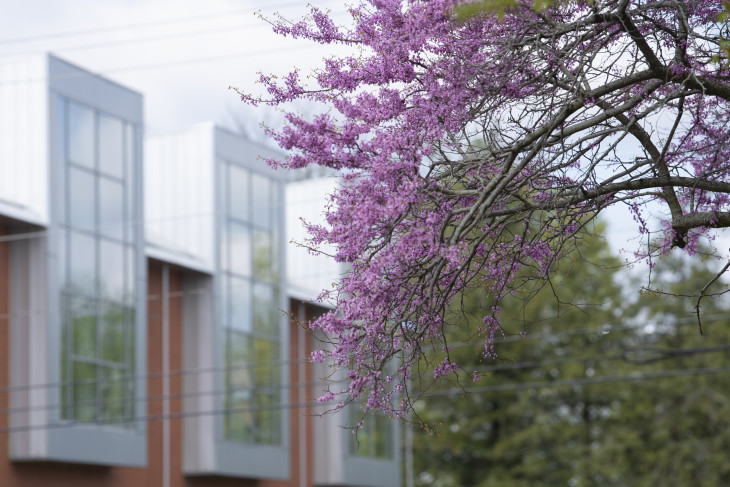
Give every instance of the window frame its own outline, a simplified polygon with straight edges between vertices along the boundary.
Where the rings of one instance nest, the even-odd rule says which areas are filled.
[[[49,73],[42,98],[47,116],[38,137],[47,137],[48,151],[46,162],[48,174],[47,184],[49,220],[43,237],[13,245],[14,262],[10,278],[19,278],[10,301],[17,317],[10,324],[11,330],[10,385],[49,384],[30,393],[10,394],[10,404],[24,408],[30,412],[11,413],[10,424],[31,425],[9,434],[9,455],[12,460],[38,460],[111,466],[145,466],[147,462],[146,406],[139,400],[146,390],[146,337],[146,274],[143,233],[141,228],[136,229],[128,244],[132,260],[127,267],[133,272],[135,294],[129,306],[135,308],[133,345],[134,357],[132,376],[136,393],[136,420],[132,429],[104,424],[73,422],[64,419],[61,410],[62,315],[62,288],[67,276],[64,268],[68,265],[67,198],[67,104],[72,101],[126,121],[135,140],[129,147],[134,168],[127,197],[133,212],[129,215],[137,221],[141,218],[142,200],[141,182],[142,156],[142,96],[117,84],[96,77],[48,54],[44,59]],[[28,309],[37,310],[29,314]]]

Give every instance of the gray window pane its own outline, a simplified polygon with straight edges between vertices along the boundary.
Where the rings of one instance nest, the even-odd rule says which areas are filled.
[[[123,245],[107,240],[100,240],[99,251],[100,249],[99,290],[102,296],[121,302],[125,297],[125,270],[124,259],[125,249]]]
[[[126,246],[126,261],[125,259],[126,269],[124,297],[125,302],[131,304],[135,304],[136,278],[136,255],[135,247],[131,246]]]
[[[68,282],[67,283],[68,276],[67,272],[68,264],[67,243],[68,235],[64,230],[60,230],[58,234],[58,251],[56,255],[58,264],[57,268],[59,272],[59,281],[62,286],[67,286]]]
[[[92,232],[96,231],[96,200],[95,195],[96,191],[95,178],[93,174],[87,171],[70,167],[69,172],[68,198],[69,200],[69,223],[72,227]]]
[[[249,172],[244,169],[229,163],[228,186],[228,210],[231,216],[244,221],[250,221],[249,210],[249,199],[250,195],[249,186]]]
[[[252,218],[254,225],[264,228],[270,228],[272,223],[271,219],[272,207],[271,201],[272,199],[272,181],[268,178],[256,174],[252,174],[252,188],[253,210]]]
[[[119,182],[103,177],[99,177],[99,230],[102,235],[120,240],[124,239],[124,186]]]
[[[72,335],[72,351],[73,355],[95,358],[97,354],[97,320],[94,302],[78,298],[73,299],[68,299],[66,302],[70,303],[70,308],[67,315],[70,320],[70,328]]]
[[[68,131],[68,152],[70,161],[93,169],[95,156],[94,152],[94,114],[92,110],[77,104],[70,102],[69,107],[68,115],[69,120]]]
[[[273,347],[279,347],[276,343],[260,338],[254,338],[253,342],[254,348],[254,365],[253,374],[255,387],[270,387],[272,384],[272,361],[274,357]]]
[[[254,329],[256,333],[262,334],[275,337],[278,336],[278,327],[276,326],[278,322],[275,318],[278,308],[278,304],[274,300],[274,292],[272,286],[258,283],[253,286],[253,292]]]
[[[252,406],[251,395],[249,391],[234,391],[228,394],[226,402],[226,407],[227,411],[225,425],[226,438],[234,441],[243,442],[247,442],[251,441],[253,419],[251,410]]]
[[[381,414],[377,414],[374,418],[374,457],[384,459],[392,458],[392,446],[393,442],[392,437],[392,424],[389,418]]]
[[[125,348],[126,344],[125,337],[125,308],[112,304],[102,305],[101,312],[101,358],[104,360],[124,364],[125,360]]]
[[[123,376],[125,371],[116,368],[100,367],[100,371],[102,375],[102,379],[100,383],[102,403],[101,404],[101,420],[105,422],[113,424],[124,417],[125,396]]]
[[[136,159],[136,150],[134,125],[127,123],[125,126],[125,164],[126,174],[125,176],[126,190],[127,237],[130,241],[134,241],[136,233],[136,229],[139,224],[138,217],[135,213],[135,199],[138,195],[135,193],[136,183],[135,179]]]
[[[229,222],[229,229],[228,238],[229,258],[230,270],[235,273],[240,275],[247,276],[251,276],[251,233],[249,229],[246,225],[239,224],[235,222]]]
[[[278,444],[278,422],[279,412],[276,396],[265,394],[256,394],[255,399],[254,421],[255,427],[255,442],[261,444]]]
[[[53,177],[55,185],[62,188],[66,188],[66,163],[67,159],[66,128],[66,116],[67,112],[65,99],[56,95],[54,98],[57,112],[57,124],[56,129],[57,131],[55,143],[57,148],[56,158],[63,163],[55,168],[57,172]],[[54,201],[54,205],[59,205],[55,210],[61,224],[66,223],[66,203],[65,196]]]
[[[77,362],[72,362],[72,381],[74,409],[73,415],[74,419],[79,421],[90,422],[96,420],[96,408],[97,370],[97,366],[92,364]]]
[[[252,328],[251,295],[251,286],[248,280],[231,276],[228,280],[227,292],[226,293],[228,326],[234,329],[246,332],[250,332]]]
[[[107,115],[101,114],[99,117],[99,168],[103,173],[122,179],[124,175],[123,156],[124,158],[123,131],[123,125],[121,120]]]
[[[80,233],[70,232],[69,237],[70,257],[69,268],[70,288],[75,291],[91,295],[95,295],[97,291],[96,274],[96,242],[94,238]]]
[[[248,388],[252,386],[251,369],[252,358],[250,338],[244,334],[229,330],[228,335],[226,354],[227,388],[228,390]]]
[[[255,278],[267,281],[271,281],[273,277],[272,260],[273,251],[272,244],[272,239],[269,232],[255,229],[253,232],[253,274]]]

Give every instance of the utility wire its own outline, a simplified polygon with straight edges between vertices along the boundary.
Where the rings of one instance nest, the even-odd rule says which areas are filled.
[[[510,391],[529,389],[541,389],[615,382],[633,382],[683,376],[711,375],[730,372],[730,366],[723,367],[682,369],[652,373],[630,375],[581,378],[525,383],[503,384],[483,387],[453,388],[448,390],[427,392],[424,397],[454,396],[466,393],[475,393]],[[129,418],[124,417],[85,423],[81,422],[65,422],[11,426],[0,429],[0,433],[7,433],[41,429],[48,429],[69,427],[88,424],[96,425],[101,424],[110,424],[115,425],[125,422],[135,422],[185,418],[246,412],[271,411],[286,409],[304,409],[319,406],[315,401],[302,403],[283,403],[256,407],[215,409],[202,411],[189,411],[165,415],[159,414],[151,414]]]
[[[301,387],[310,388],[322,386],[322,381],[316,382],[295,382],[265,386],[248,386],[234,387],[230,389],[220,389],[163,394],[154,394],[140,395],[120,401],[97,400],[79,401],[71,401],[59,404],[44,404],[32,406],[18,406],[6,408],[0,408],[0,414],[62,409],[72,407],[156,402],[168,399],[179,399],[201,397],[214,397],[244,391],[254,394],[263,392],[268,393],[289,389],[295,389]],[[508,370],[541,367],[547,365],[554,365],[570,363],[583,362],[596,359],[596,357],[575,357],[550,360],[525,362],[481,367],[476,370],[481,372],[486,371]],[[723,346],[680,349],[662,350],[666,355],[665,359],[730,350],[730,345]],[[60,387],[74,387],[82,385],[93,385],[117,382],[133,382],[140,377],[130,376],[107,379],[92,379],[72,382],[60,383]],[[222,371],[226,372],[259,367],[275,367],[279,364],[263,362],[257,364],[250,364],[222,367],[208,368],[209,372]],[[147,375],[145,379],[149,380],[154,378],[191,375],[195,373],[200,373],[200,369],[177,370],[169,374],[156,373]],[[626,351],[625,353],[599,357],[602,362],[620,360],[626,360]],[[310,363],[305,359],[281,361],[290,364],[298,363],[303,364]],[[18,390],[27,390],[27,387]],[[642,365],[648,362],[641,362]]]
[[[59,32],[20,37],[11,37],[0,39],[0,45],[14,44],[32,42],[43,40],[82,36],[91,34],[106,33],[110,32],[132,30],[141,28],[154,27],[192,22],[199,22],[200,20],[223,17],[228,18],[233,15],[245,13],[250,14],[254,13],[257,9],[246,8],[206,14],[200,14],[195,16],[163,19],[141,23],[110,26],[89,29]],[[267,5],[267,9],[273,9],[303,5],[298,1],[292,1],[271,5]]]
[[[25,84],[35,82],[46,82],[60,80],[66,80],[79,79],[91,77],[103,77],[109,74],[147,70],[194,64],[201,64],[239,58],[253,57],[287,51],[295,51],[306,49],[317,48],[319,44],[303,44],[292,47],[283,47],[260,50],[246,51],[242,51],[216,56],[208,56],[197,58],[192,58],[166,62],[161,62],[138,65],[125,66],[107,69],[100,71],[88,71],[35,78],[29,78],[0,81],[0,86],[4,85]]]
[[[166,34],[105,41],[91,42],[67,46],[59,46],[51,48],[52,51],[61,53],[82,51],[119,46],[127,47],[133,44],[156,42],[207,35],[216,35],[227,32],[240,31],[253,27],[270,28],[270,25],[259,21],[240,23],[229,26],[219,26],[182,32],[175,32]],[[45,53],[47,49],[41,50],[31,50],[2,54],[2,56],[26,56]]]
[[[616,382],[630,382],[682,376],[710,375],[730,372],[730,365],[721,367],[685,369],[681,369],[659,372],[628,375],[578,378],[522,383],[502,384],[490,386],[478,387],[453,388],[447,390],[427,392],[422,395],[425,397],[452,396],[465,393],[477,393],[520,390],[527,389],[537,389],[594,384]]]
[[[44,430],[64,428],[80,426],[111,425],[118,425],[125,422],[134,423],[154,421],[168,419],[177,419],[206,416],[223,415],[238,413],[266,411],[273,411],[289,409],[307,409],[316,407],[321,405],[314,401],[301,403],[282,403],[274,405],[228,408],[199,411],[192,411],[164,414],[148,414],[140,416],[128,417],[122,417],[110,419],[103,419],[87,422],[68,420],[50,423],[39,424],[17,425],[0,428],[0,433],[10,433],[37,430]]]

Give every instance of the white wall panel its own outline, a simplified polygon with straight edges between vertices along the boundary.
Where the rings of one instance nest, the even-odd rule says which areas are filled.
[[[346,265],[336,262],[330,255],[334,255],[334,247],[325,244],[318,248],[325,254],[314,255],[306,248],[298,244],[306,243],[309,236],[302,220],[315,224],[326,224],[324,213],[329,196],[334,192],[340,180],[335,177],[325,177],[287,183],[286,188],[286,242],[287,280],[290,292],[295,298],[313,300],[323,289],[331,289],[333,284],[346,269]]]
[[[45,225],[49,224],[48,205],[48,90],[47,86],[48,70],[48,57],[44,55],[29,58],[0,60],[0,213],[37,224]]]
[[[205,124],[168,134],[148,137],[146,141],[145,156],[145,226],[147,242],[183,259],[194,261],[211,273],[215,265],[214,240],[214,157],[212,124]]]

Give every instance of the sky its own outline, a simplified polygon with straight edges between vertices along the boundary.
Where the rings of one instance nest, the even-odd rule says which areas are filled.
[[[255,83],[259,72],[285,74],[295,67],[307,73],[334,49],[311,42],[283,38],[271,32],[271,25],[254,14],[258,12],[271,19],[276,12],[296,21],[307,13],[307,3],[300,0],[272,0],[268,2],[249,0],[208,0],[204,2],[187,0],[26,0],[22,1],[0,0],[3,14],[0,18],[0,56],[50,52],[81,67],[140,92],[144,95],[146,127],[147,133],[157,133],[203,121],[212,121],[231,128],[241,123],[256,128],[259,120],[276,118],[274,113],[257,111],[245,106],[229,85],[254,93],[261,90]],[[313,5],[331,9],[333,15],[346,21],[345,3],[337,0],[312,0]]]

